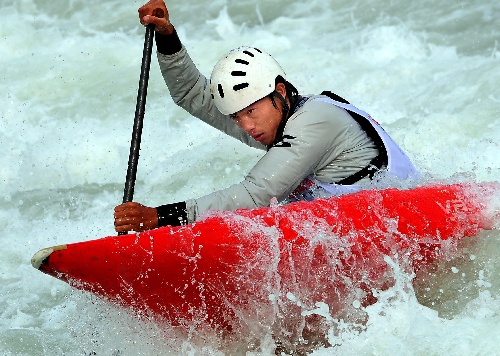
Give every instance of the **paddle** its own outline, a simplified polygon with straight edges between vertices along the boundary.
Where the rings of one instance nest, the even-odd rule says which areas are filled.
[[[133,200],[134,189],[136,177],[139,155],[145,109],[151,57],[155,24],[149,24],[146,28],[144,45],[139,85],[136,108],[132,136],[129,157],[128,166],[123,199],[123,203],[129,202]],[[128,232],[119,232],[119,235],[124,235]]]

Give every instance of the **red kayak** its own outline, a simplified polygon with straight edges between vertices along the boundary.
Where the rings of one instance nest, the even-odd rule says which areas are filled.
[[[183,227],[169,227],[121,236],[115,236],[43,249],[35,254],[32,261],[34,267],[77,288],[89,291],[119,305],[128,307],[136,314],[175,325],[209,325],[221,331],[244,327],[250,328],[267,327],[284,315],[296,315],[300,318],[310,315],[320,306],[333,316],[346,305],[365,305],[374,301],[370,290],[387,288],[394,280],[387,258],[398,263],[402,269],[411,272],[450,252],[460,238],[476,235],[482,229],[491,228],[492,220],[499,218],[497,209],[493,218],[486,198],[499,194],[500,186],[496,183],[425,186],[407,190],[392,189],[363,191],[352,194],[307,202],[298,202],[284,206],[226,212],[212,212],[198,222]]]

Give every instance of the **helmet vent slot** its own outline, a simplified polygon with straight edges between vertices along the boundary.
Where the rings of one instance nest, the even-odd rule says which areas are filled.
[[[246,76],[246,72],[240,71],[232,71],[231,74],[233,76]]]
[[[224,98],[224,93],[222,87],[222,85],[220,84],[218,84],[218,91],[221,98]]]
[[[249,86],[249,83],[240,83],[242,84],[238,84],[234,86],[233,85],[233,90],[236,91],[243,89]]]
[[[236,59],[235,62],[241,64],[248,65],[249,63],[248,61],[240,59]]]
[[[251,57],[254,57],[254,54],[246,50],[244,50],[243,53]]]

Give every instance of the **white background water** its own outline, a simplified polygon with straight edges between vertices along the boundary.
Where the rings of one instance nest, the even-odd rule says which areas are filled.
[[[144,32],[137,19],[138,1],[87,1],[4,0],[0,1],[0,119],[0,237],[2,260],[0,267],[0,355],[87,355],[214,354],[231,353],[231,349],[217,351],[215,338],[187,339],[136,319],[31,268],[30,257],[40,248],[114,234],[112,223],[112,209],[122,198],[137,91]],[[212,0],[172,1],[168,3],[173,24],[200,70],[207,75],[222,54],[239,45],[252,45],[272,53],[281,64],[302,94],[331,90],[344,97],[376,118],[405,150],[428,179],[490,181],[499,181],[500,94],[499,1],[337,1]],[[500,232],[494,229],[461,246],[461,256],[443,263],[431,274],[418,277],[413,291],[406,275],[400,274],[400,284],[381,295],[379,302],[367,309],[370,321],[361,333],[347,324],[335,341],[336,346],[314,351],[316,355],[334,354],[343,355],[495,355],[500,348]],[[153,206],[195,197],[239,181],[261,155],[196,121],[173,104],[153,59],[135,199]],[[273,354],[273,346],[263,347],[262,354]]]

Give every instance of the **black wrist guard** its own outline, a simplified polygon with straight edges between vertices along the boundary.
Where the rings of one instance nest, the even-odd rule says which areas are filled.
[[[158,52],[164,55],[172,55],[178,52],[182,49],[182,45],[175,29],[173,33],[169,35],[156,34],[155,39],[156,45]]]
[[[179,202],[177,203],[169,204],[156,207],[159,227],[164,226],[180,226],[188,223],[187,217],[186,206],[186,202]]]

